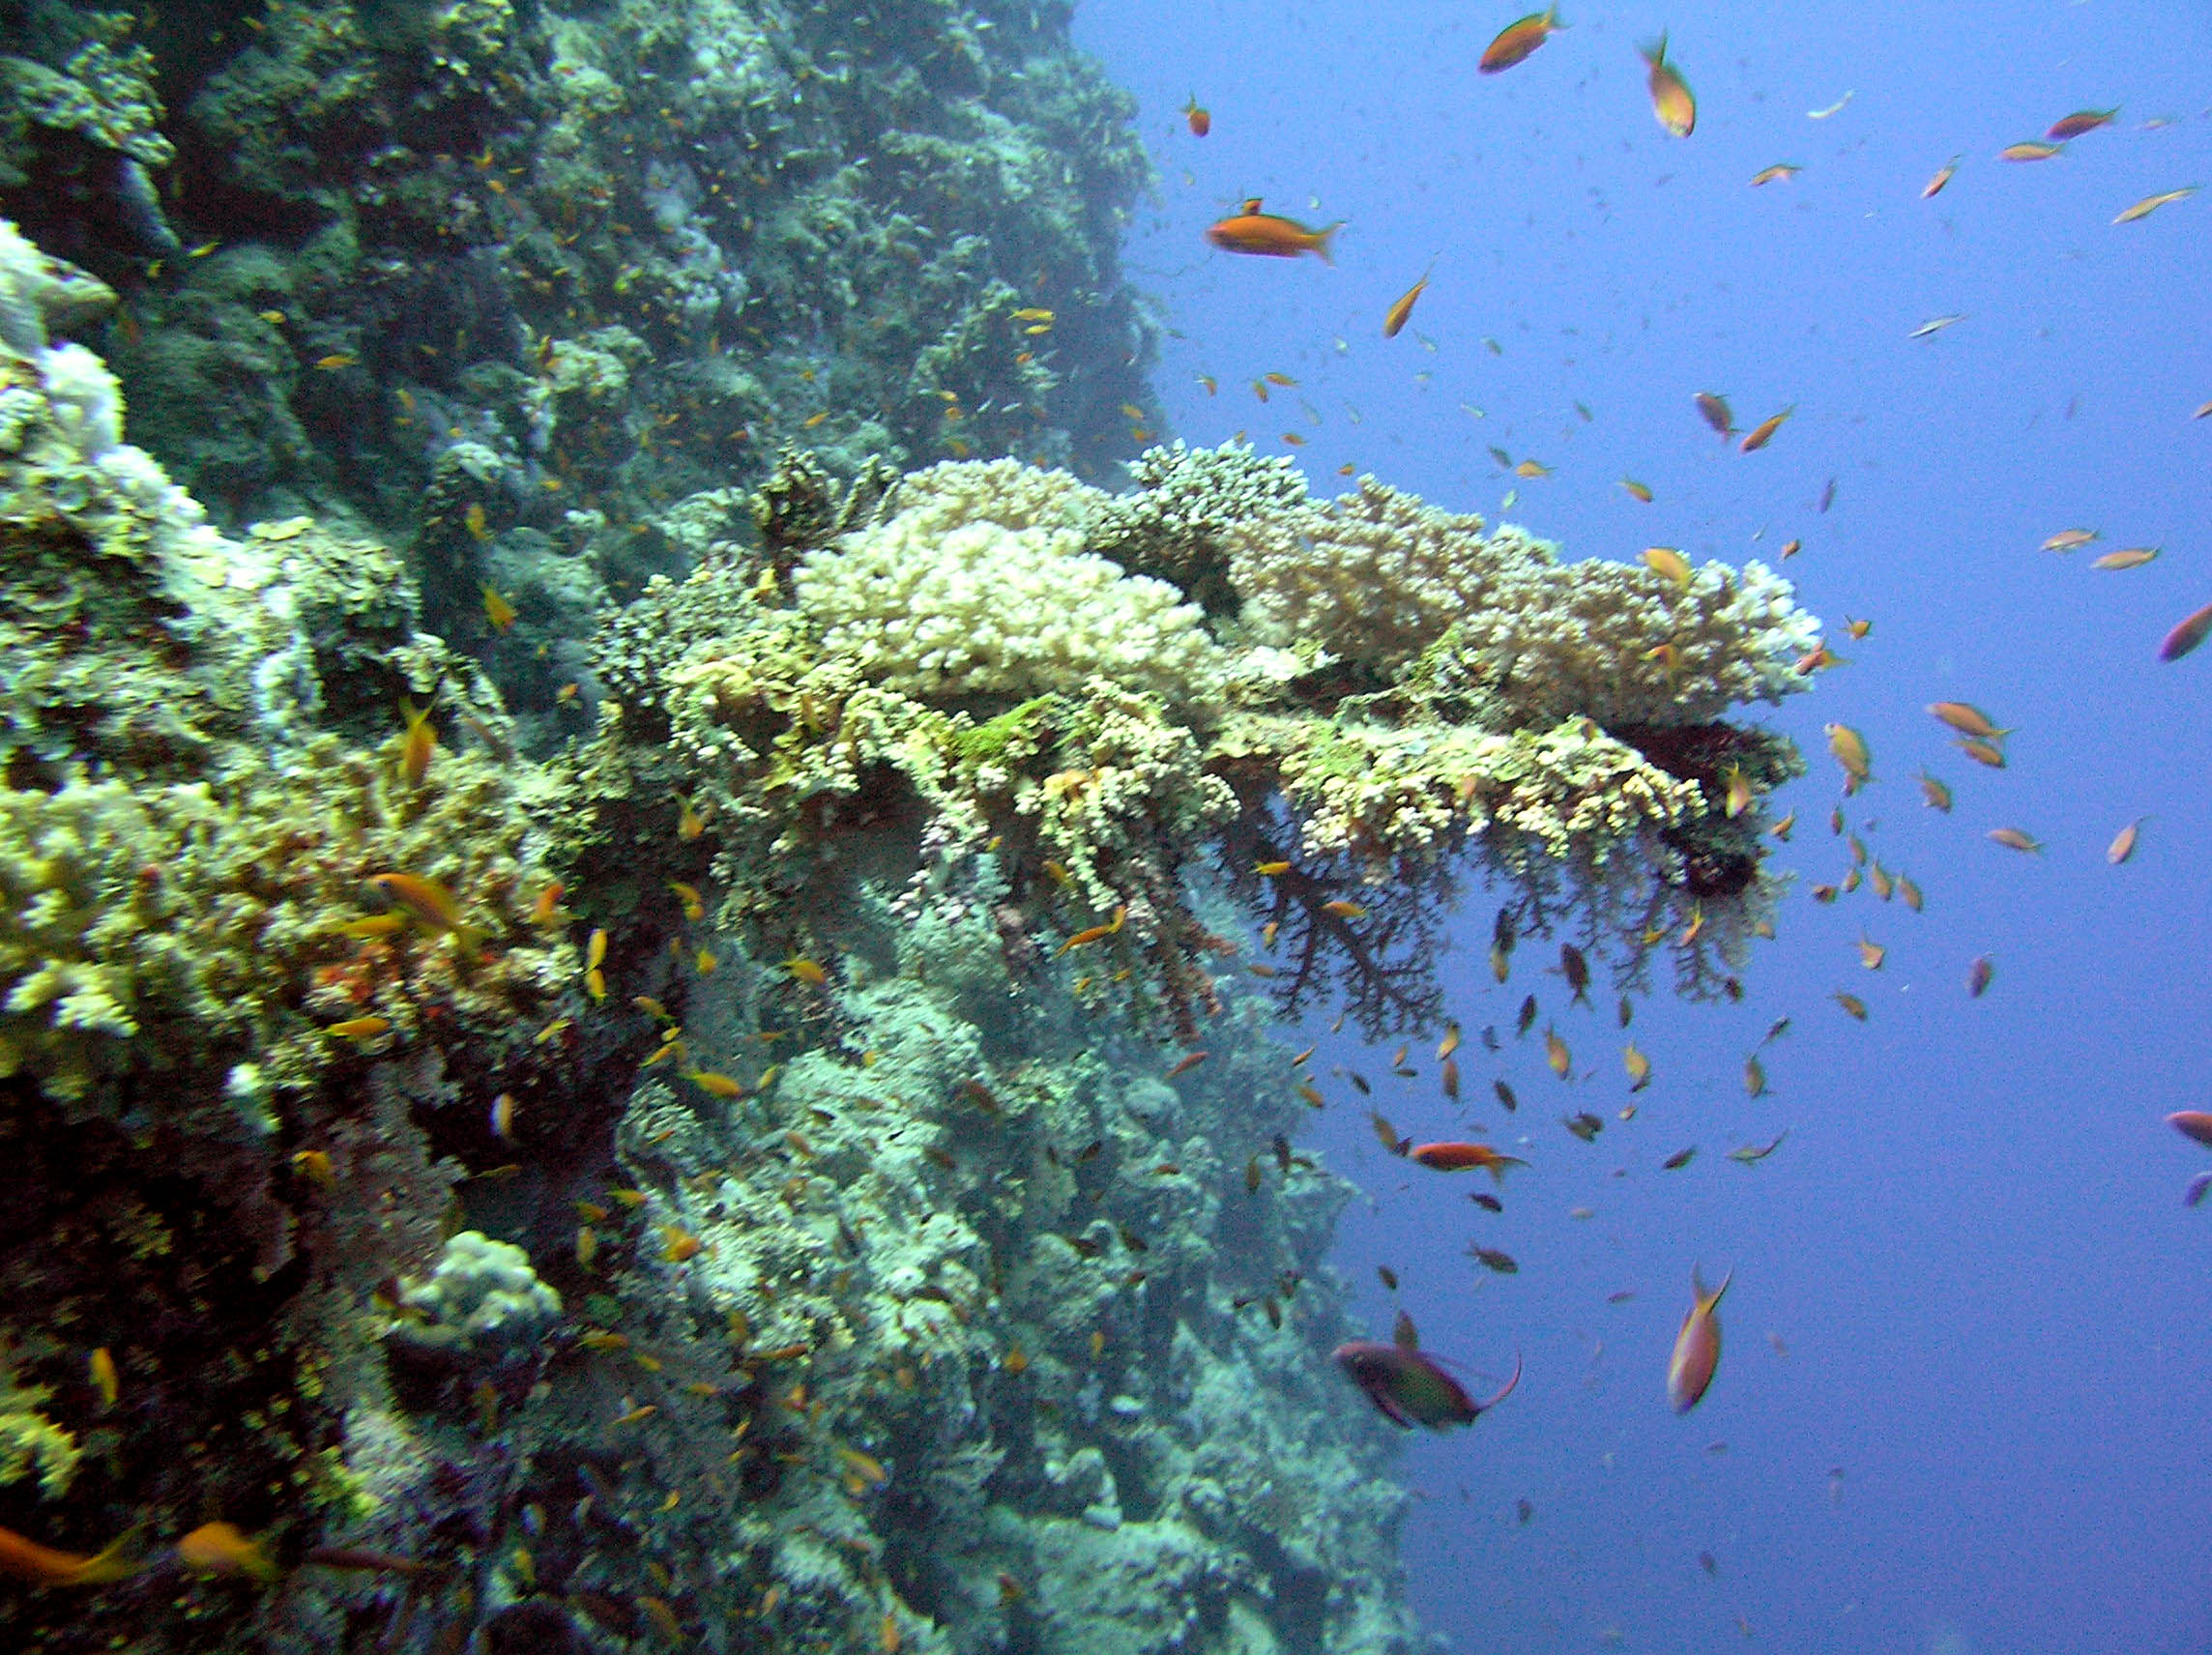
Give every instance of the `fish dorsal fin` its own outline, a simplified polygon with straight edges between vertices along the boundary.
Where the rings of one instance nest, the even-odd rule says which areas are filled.
[[[1700,1267],[1693,1265],[1693,1288],[1698,1309],[1708,1313],[1715,1308],[1732,1281],[1732,1264],[1717,1289],[1709,1292],[1704,1288]]]
[[[1393,1342],[1399,1350],[1412,1351],[1419,1350],[1417,1330],[1412,1318],[1405,1311],[1399,1310],[1393,1327]]]
[[[1245,198],[1240,211],[1243,216],[1257,216],[1262,212],[1263,198],[1259,197]]]

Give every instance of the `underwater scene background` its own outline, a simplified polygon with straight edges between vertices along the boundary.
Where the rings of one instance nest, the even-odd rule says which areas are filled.
[[[1470,15],[1463,8],[1140,4],[272,4],[0,10],[0,1642],[25,1650],[1408,1651],[1434,1648],[2202,1649],[2212,1638],[2201,1411],[2207,1116],[2190,1080],[2204,1004],[2198,552],[2212,427],[2203,15],[2104,5]]]

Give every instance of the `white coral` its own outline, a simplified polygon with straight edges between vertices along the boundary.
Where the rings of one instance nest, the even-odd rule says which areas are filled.
[[[909,480],[898,514],[805,560],[794,575],[800,608],[822,628],[827,649],[857,663],[870,679],[896,691],[926,696],[1073,692],[1094,676],[1186,705],[1212,700],[1223,675],[1223,657],[1203,628],[1201,612],[1165,582],[1125,574],[1110,561],[1082,552],[1083,534],[1073,521],[1088,491],[1068,479],[1010,464],[936,468]]]

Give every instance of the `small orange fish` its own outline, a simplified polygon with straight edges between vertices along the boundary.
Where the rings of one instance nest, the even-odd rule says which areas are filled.
[[[1368,911],[1361,905],[1346,900],[1339,899],[1327,902],[1322,905],[1324,912],[1340,918],[1354,919],[1365,917]]]
[[[1433,261],[1429,271],[1425,271],[1423,276],[1387,308],[1382,327],[1383,337],[1394,337],[1400,333],[1409,319],[1416,302],[1429,283]]]
[[[1848,793],[1871,780],[1871,759],[1869,749],[1862,736],[1851,727],[1839,723],[1828,723],[1823,726],[1831,753],[1846,772]]]
[[[1288,873],[1292,865],[1286,858],[1257,862],[1254,871],[1264,877],[1275,878]]]
[[[2089,567],[2100,570],[2124,570],[2142,566],[2156,560],[2161,553],[2158,547],[2143,546],[2123,548],[2102,555],[2092,561]]]
[[[393,1026],[390,1019],[376,1015],[367,1015],[328,1026],[324,1032],[340,1038],[359,1039],[372,1038],[389,1031]]]
[[[1694,131],[1697,113],[1694,96],[1676,68],[1666,62],[1667,37],[1663,34],[1657,43],[1645,44],[1639,48],[1649,67],[1647,88],[1655,117],[1668,133],[1677,137],[1686,137]]]
[[[517,1104],[512,1095],[503,1091],[495,1096],[489,1112],[489,1123],[495,1135],[504,1140],[511,1140]]]
[[[1647,547],[1642,555],[1642,560],[1648,568],[1673,584],[1678,592],[1687,592],[1694,574],[1688,562],[1676,548],[1665,546]]]
[[[557,879],[548,883],[534,901],[530,917],[532,925],[545,927],[562,923],[564,917],[559,906],[566,889],[565,883]]]
[[[1714,1378],[1721,1352],[1721,1331],[1715,1312],[1732,1278],[1732,1269],[1716,1290],[1706,1292],[1700,1271],[1693,1267],[1694,1303],[1678,1332],[1668,1368],[1667,1388],[1671,1404],[1678,1414],[1687,1412],[1701,1401]]]
[[[317,360],[313,365],[319,371],[335,371],[350,367],[356,364],[359,359],[356,355],[349,353],[332,353]]]
[[[2141,817],[2125,825],[2114,837],[2108,848],[2108,863],[2115,865],[2125,862],[2132,857],[2137,845]]]
[[[319,1188],[327,1190],[335,1187],[336,1180],[334,1161],[327,1151],[316,1149],[306,1149],[295,1153],[291,1158],[291,1164],[298,1173]]]
[[[1739,452],[1750,453],[1767,446],[1782,425],[1793,413],[1793,404],[1762,421],[1743,438],[1739,446]]]
[[[697,1236],[676,1225],[665,1225],[660,1228],[664,1242],[660,1255],[665,1262],[679,1263],[686,1262],[699,1254],[706,1244]]]
[[[1776,163],[1760,170],[1750,181],[1751,187],[1757,188],[1772,182],[1787,182],[1803,170],[1802,166],[1790,163]]]
[[[1204,1050],[1197,1050],[1186,1054],[1166,1071],[1166,1078],[1174,1078],[1187,1072],[1206,1060],[1210,1054]]]
[[[2007,827],[1990,830],[1987,837],[1996,844],[2024,853],[2036,853],[2043,849],[2042,844],[2023,829]]]
[[[1415,1146],[1407,1151],[1408,1158],[1433,1170],[1448,1172],[1480,1168],[1488,1170],[1496,1181],[1502,1184],[1506,1168],[1528,1165],[1526,1160],[1505,1154],[1489,1146],[1463,1142],[1441,1142]]]
[[[2013,162],[2034,161],[2055,157],[2062,152],[2063,144],[2030,140],[2011,144],[1999,152],[1998,160]]]
[[[1571,1054],[1565,1042],[1552,1029],[1547,1028],[1545,1034],[1547,1063],[1557,1076],[1563,1080],[1568,1079],[1571,1071]]]
[[[1956,744],[1969,757],[1991,769],[2006,769],[2006,760],[2002,748],[1992,742],[1979,740],[1968,739],[1959,740]]]
[[[1632,479],[1622,479],[1619,484],[1631,497],[1642,503],[1651,503],[1654,498],[1653,492],[1646,484]]]
[[[1970,704],[1955,702],[1939,702],[1927,706],[1928,712],[1962,735],[1993,741],[2012,732],[2011,727],[1998,727],[1978,708]]]
[[[1923,189],[1921,194],[1923,199],[1931,198],[1941,191],[1956,173],[1961,158],[1955,157],[1936,172]]]
[[[2065,553],[2094,541],[2100,537],[2098,531],[2092,529],[2071,528],[2053,534],[2042,542],[2041,549],[2051,552]]]
[[[1189,131],[1193,136],[1204,138],[1210,132],[1210,113],[1199,104],[1193,91],[1182,111]]]
[[[712,1096],[728,1099],[742,1096],[744,1091],[742,1085],[731,1076],[713,1071],[693,1070],[685,1073],[684,1077]]]
[[[386,872],[369,876],[365,883],[378,887],[386,896],[412,915],[419,923],[434,934],[461,932],[461,914],[458,902],[450,889],[437,880],[401,872]]]
[[[1525,16],[1508,25],[1486,47],[1477,65],[1478,73],[1497,73],[1524,62],[1541,46],[1550,34],[1565,27],[1558,19],[1557,4],[1545,12]]]
[[[1833,991],[1831,996],[1845,1012],[1855,1020],[1865,1022],[1868,1016],[1868,1009],[1864,1002],[1857,997],[1843,991]]]
[[[0,1528],[0,1575],[38,1587],[67,1587],[96,1585],[125,1579],[138,1573],[142,1564],[122,1554],[133,1541],[135,1531],[123,1536],[97,1554],[88,1555],[49,1549],[7,1528]]]
[[[196,1572],[222,1577],[245,1576],[264,1584],[276,1582],[281,1573],[276,1561],[268,1555],[262,1541],[248,1537],[234,1524],[220,1521],[208,1523],[189,1532],[176,1542],[175,1550],[178,1559]]]
[[[784,962],[785,969],[793,978],[809,986],[818,987],[826,986],[829,979],[825,969],[817,962],[809,958],[795,955]]]
[[[496,632],[504,634],[511,627],[517,618],[517,610],[489,582],[480,582],[486,620]]]
[[[1262,198],[1249,198],[1237,213],[1209,225],[1205,233],[1209,243],[1225,250],[1255,255],[1295,258],[1310,250],[1326,263],[1333,263],[1328,246],[1342,219],[1316,230],[1284,217],[1263,213]]]
[[[116,1364],[108,1349],[103,1346],[93,1350],[88,1360],[88,1373],[104,1408],[115,1407],[120,1391],[120,1379]]]
[[[436,730],[429,722],[430,708],[417,709],[410,700],[403,699],[401,704],[406,722],[402,740],[401,772],[411,786],[420,786],[425,778],[437,749]]]
[[[1724,439],[1732,434],[1732,414],[1725,397],[1710,392],[1695,392],[1694,401],[1702,416],[1712,429]]]

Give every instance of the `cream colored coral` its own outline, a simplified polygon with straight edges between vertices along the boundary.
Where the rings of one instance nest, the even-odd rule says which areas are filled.
[[[1491,588],[1501,571],[1549,552],[1513,530],[1488,537],[1481,517],[1445,513],[1370,478],[1361,478],[1358,490],[1330,503],[1266,513],[1236,526],[1229,534],[1231,579],[1243,602],[1242,615],[1254,642],[1285,649],[1304,640],[1351,661],[1388,671],[1414,656],[1470,609],[1491,602]]]
[[[794,574],[800,609],[821,628],[824,649],[887,687],[921,696],[1028,695],[1075,689],[1098,676],[1185,706],[1212,699],[1222,677],[1222,655],[1204,629],[1200,612],[1165,582],[1124,574],[1109,561],[1083,552],[1081,529],[1035,520],[1059,512],[1068,496],[1048,475],[1004,462],[1008,498],[998,502],[977,474],[996,467],[960,468],[959,488],[946,486],[946,466],[920,475],[935,480],[893,517],[804,561]],[[1029,523],[1018,527],[977,513],[990,509]]]
[[[1466,675],[1510,704],[1523,722],[1543,727],[1581,712],[1609,727],[1703,723],[1721,717],[1732,706],[1756,700],[1776,701],[1806,683],[1791,664],[1819,639],[1819,620],[1794,606],[1790,585],[1755,561],[1738,572],[1720,563],[1704,564],[1685,589],[1645,567],[1593,560],[1570,565],[1526,562],[1497,586],[1492,605],[1470,611],[1446,641]]]

